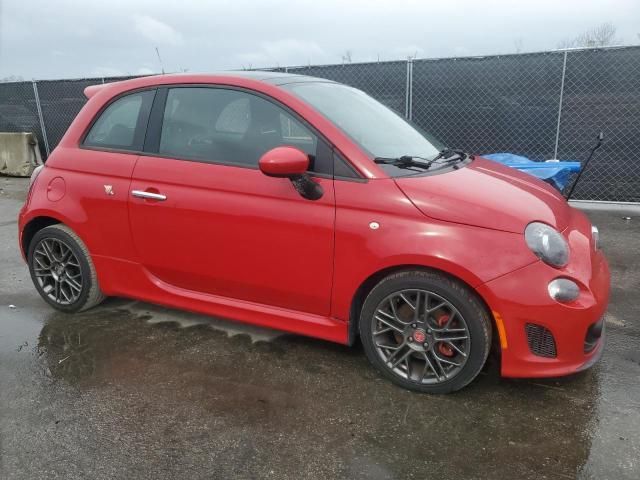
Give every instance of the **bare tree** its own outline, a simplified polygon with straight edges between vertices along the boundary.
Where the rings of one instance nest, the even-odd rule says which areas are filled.
[[[0,78],[0,83],[9,82],[19,82],[24,81],[23,77],[21,76],[11,75],[6,77]]]
[[[350,50],[346,50],[344,54],[342,56],[342,62],[345,63],[352,63],[352,51]]]
[[[558,48],[596,47],[610,46],[620,43],[620,41],[616,36],[616,27],[611,23],[607,22],[585,31],[573,38],[563,40],[558,44]]]
[[[522,52],[523,46],[523,41],[522,37],[519,37],[514,40],[515,53],[517,54]]]
[[[407,61],[413,60],[417,59],[418,51],[416,50],[413,55],[410,54],[406,56]]]

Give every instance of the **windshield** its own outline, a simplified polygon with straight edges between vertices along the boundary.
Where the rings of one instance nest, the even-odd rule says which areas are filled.
[[[395,158],[405,156],[432,158],[436,156],[443,147],[439,142],[409,123],[403,118],[376,100],[359,90],[342,84],[323,82],[290,83],[282,86],[298,96],[318,110],[356,142],[373,157]]]

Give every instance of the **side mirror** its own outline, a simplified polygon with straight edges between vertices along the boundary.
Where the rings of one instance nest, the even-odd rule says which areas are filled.
[[[262,173],[268,176],[289,178],[297,192],[303,197],[310,200],[318,200],[324,193],[321,185],[317,183],[306,173],[309,167],[309,158],[305,153],[295,147],[287,146],[280,146],[267,151],[259,160],[259,167]]]
[[[296,176],[305,174],[309,166],[309,160],[307,155],[297,148],[288,146],[280,146],[267,151],[259,160],[259,168],[265,175],[275,177],[283,177],[290,178]]]

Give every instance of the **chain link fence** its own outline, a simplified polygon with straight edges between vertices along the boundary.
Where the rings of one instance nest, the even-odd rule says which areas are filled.
[[[364,63],[322,66],[290,67],[285,70],[289,73],[312,76],[328,79],[347,84],[364,91],[405,117],[408,113],[407,106],[407,75],[408,67],[406,61],[395,62]]]
[[[443,141],[447,145],[480,154],[507,152],[523,155],[534,160],[558,159],[585,161],[601,130],[605,135],[605,141],[576,186],[573,198],[586,200],[640,202],[640,161],[637,154],[640,148],[640,46],[479,57],[436,59],[280,68],[272,70],[331,79],[361,89]],[[82,92],[87,86],[131,77],[0,83],[0,131],[30,131],[38,136],[44,158],[57,145],[69,125],[86,101]]]
[[[553,159],[562,72],[562,54],[528,54],[498,57],[433,60],[418,60],[413,62],[413,99],[412,120],[448,145],[479,153],[510,152],[524,155],[533,160]]]
[[[40,122],[39,109],[36,92],[37,88],[36,84],[32,82],[18,82],[14,83],[0,83],[0,132],[33,132],[38,138],[40,143],[41,153],[45,156],[43,137],[42,123]]]
[[[557,156],[562,159],[568,158],[584,159],[594,143],[597,132],[602,131],[605,137],[603,145],[596,153],[575,189],[574,197],[582,199],[612,200],[640,202],[640,47],[605,50],[567,52],[562,105],[560,114]]]

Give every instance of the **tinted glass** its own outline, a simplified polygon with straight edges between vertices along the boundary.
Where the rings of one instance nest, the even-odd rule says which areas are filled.
[[[144,137],[145,119],[148,115],[155,91],[151,90],[132,94],[120,98],[112,103],[106,108],[95,122],[84,140],[84,145],[90,146],[131,150],[141,150]]]
[[[267,151],[277,146],[288,145],[297,147],[311,156],[312,162],[316,156],[317,138],[309,130],[282,108],[259,96],[240,91],[215,88],[193,87],[182,87],[169,89],[163,120],[159,150],[160,154],[177,158],[194,159],[203,161],[227,163],[256,166],[260,157]]]

